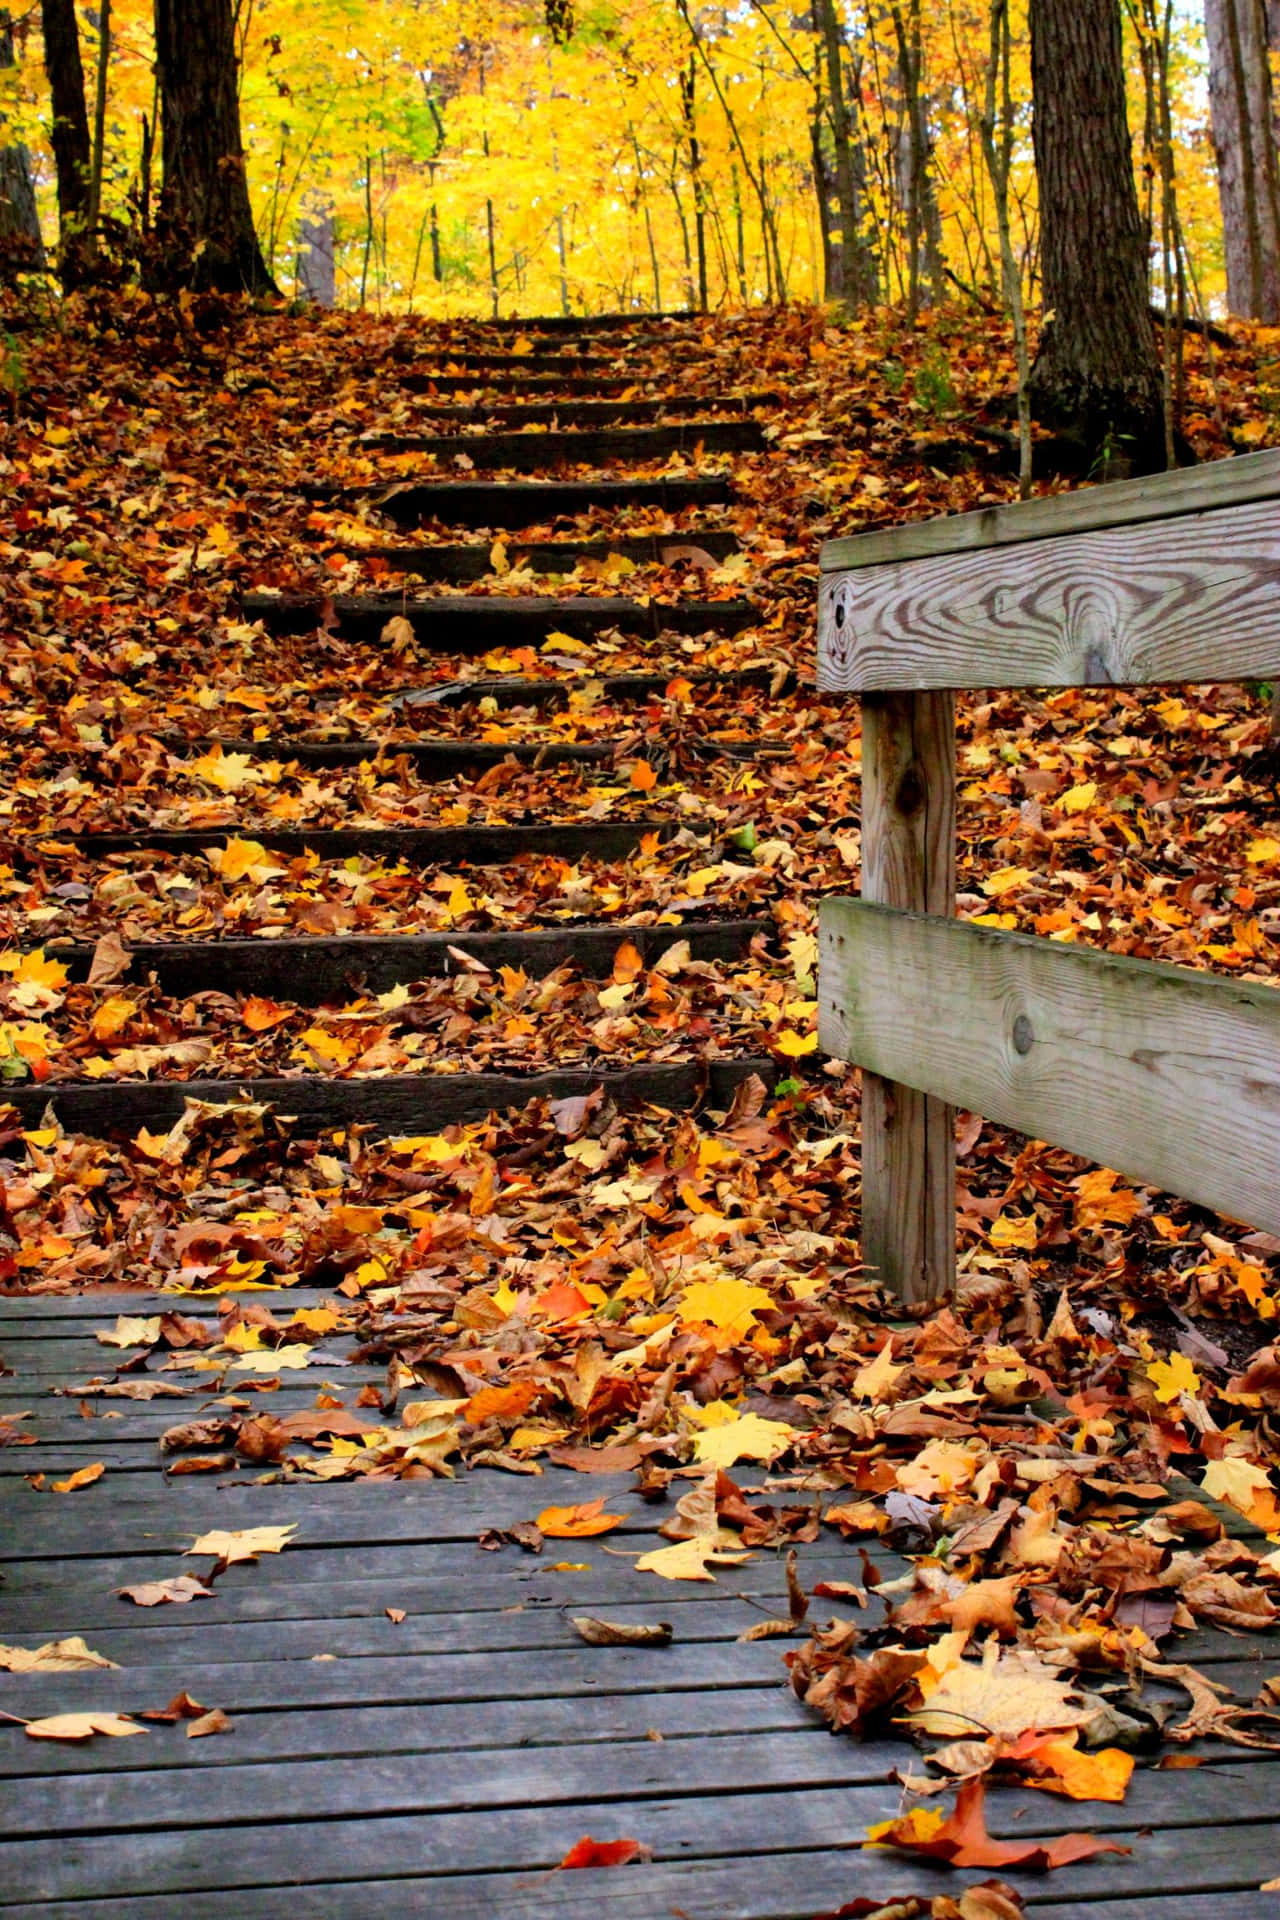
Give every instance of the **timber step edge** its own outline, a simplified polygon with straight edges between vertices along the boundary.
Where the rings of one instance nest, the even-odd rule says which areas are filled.
[[[422,421],[443,426],[468,426],[496,420],[504,425],[533,424],[557,424],[568,427],[618,424],[624,422],[660,424],[664,416],[679,417],[691,415],[745,415],[756,409],[780,406],[784,397],[774,389],[723,395],[673,394],[664,395],[640,394],[630,398],[506,401],[485,405],[415,407],[413,426]],[[362,433],[355,441],[355,446],[376,448],[403,437],[395,432]]]
[[[648,480],[616,478],[545,481],[456,480],[388,482],[349,486],[333,483],[303,483],[298,489],[301,497],[319,502],[365,502],[400,526],[413,527],[429,520],[445,525],[519,530],[543,524],[564,515],[575,516],[598,507],[618,510],[647,507],[673,512],[689,507],[729,504],[735,497],[731,479],[720,475],[692,475]]]
[[[507,965],[539,978],[569,963],[585,978],[607,978],[620,946],[630,942],[648,966],[676,944],[687,941],[692,961],[741,960],[755,938],[772,933],[772,920],[739,918],[670,925],[591,924],[532,928],[527,930],[409,936],[355,936],[146,943],[131,947],[127,972],[136,980],[152,979],[163,992],[176,996],[210,991],[282,998],[309,1006],[348,992],[357,982],[366,993],[383,992],[398,984],[467,972],[458,955],[466,955],[492,972]],[[66,965],[74,982],[88,978],[94,950],[89,944],[64,947],[48,942],[43,950]]]
[[[328,599],[322,595],[254,593],[242,595],[240,607],[246,621],[261,621],[271,633],[294,636],[311,632],[328,615],[344,639],[378,641],[389,621],[402,617],[410,623],[416,640],[439,652],[475,653],[496,647],[540,643],[557,630],[584,639],[615,628],[641,637],[656,638],[666,630],[688,636],[712,630],[736,634],[760,618],[760,609],[748,600],[645,602],[618,596],[443,596],[410,600],[401,595],[363,595]]]
[[[641,699],[662,694],[674,679],[685,679],[696,689],[766,688],[775,698],[796,689],[798,679],[791,669],[780,663],[723,674],[685,672],[678,666],[658,672],[628,672],[576,679],[529,679],[503,676],[490,679],[452,682],[402,695],[395,704],[410,711],[438,706],[456,708],[484,699],[491,699],[500,707],[527,705],[551,706],[567,703],[570,693],[598,685],[605,700]]]
[[[432,434],[387,434],[368,445],[387,454],[420,453],[447,461],[463,455],[486,470],[533,471],[563,463],[641,461],[697,449],[710,453],[761,451],[767,443],[761,425],[752,418],[732,420],[695,420],[655,424],[539,431],[466,432],[454,435]]]
[[[53,831],[22,842],[0,842],[4,857],[25,867],[70,853],[94,859],[120,853],[158,852],[173,855],[196,855],[230,838],[248,837],[269,850],[304,858],[309,853],[326,860],[361,856],[388,858],[424,866],[437,864],[495,866],[532,853],[609,861],[627,857],[649,833],[667,840],[680,830],[681,822],[651,820],[576,822],[550,821],[534,825],[439,828],[280,828],[269,824],[152,832],[137,830],[66,835]]]
[[[600,540],[515,542],[507,556],[511,568],[528,568],[539,574],[568,573],[583,561],[604,561],[616,553],[639,564],[665,565],[664,554],[682,547],[698,547],[720,562],[740,550],[735,534],[723,530],[695,529],[668,534]],[[477,581],[493,574],[491,543],[404,547],[358,545],[328,535],[323,543],[360,560],[381,562],[397,572],[418,574],[421,578],[463,582]]]
[[[770,1056],[747,1056],[634,1065],[624,1069],[565,1068],[525,1075],[486,1073],[359,1076],[342,1080],[321,1075],[288,1078],[95,1083],[54,1083],[4,1088],[0,1104],[15,1109],[24,1123],[37,1124],[50,1108],[66,1132],[101,1136],[169,1128],[182,1118],[188,1100],[222,1106],[244,1101],[268,1106],[303,1131],[362,1124],[414,1133],[437,1132],[451,1124],[483,1119],[490,1113],[523,1108],[535,1100],[584,1097],[599,1088],[622,1109],[649,1104],[670,1111],[729,1106],[738,1088],[753,1076],[771,1090],[779,1076]]]

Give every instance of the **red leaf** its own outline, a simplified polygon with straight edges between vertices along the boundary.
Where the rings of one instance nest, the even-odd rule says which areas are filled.
[[[652,1858],[650,1849],[636,1840],[627,1838],[606,1842],[597,1842],[588,1835],[573,1846],[558,1865],[562,1869],[614,1867]]]
[[[902,1818],[871,1829],[871,1843],[934,1858],[959,1867],[1023,1867],[1033,1871],[1046,1871],[1105,1852],[1129,1853],[1131,1848],[1078,1831],[1047,1840],[1029,1839],[1001,1843],[986,1832],[984,1814],[984,1781],[973,1777],[961,1785],[953,1814],[940,1825],[934,1825],[935,1818],[917,1809]]]

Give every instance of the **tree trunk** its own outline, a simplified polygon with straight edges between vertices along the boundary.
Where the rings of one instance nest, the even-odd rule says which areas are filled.
[[[172,239],[189,247],[188,282],[195,288],[260,294],[277,292],[258,243],[248,193],[240,126],[232,0],[155,0],[155,31],[163,145],[161,212]]]
[[[898,4],[891,8],[899,56],[899,73],[904,109],[903,141],[899,160],[900,198],[908,223],[909,286],[908,301],[911,318],[915,318],[922,282],[927,286],[931,303],[938,304],[945,289],[941,221],[933,179],[932,150],[924,85],[924,53],[919,0],[913,0],[909,21]]]
[[[1035,154],[1042,222],[1042,283],[1046,318],[1030,384],[1033,409],[1040,419],[1072,432],[1107,478],[1126,470],[1156,471],[1165,465],[1161,374],[1151,316],[1146,244],[1132,171],[1118,0],[1030,0]]]
[[[297,281],[300,295],[323,307],[332,308],[336,303],[336,287],[334,219],[331,211],[321,211],[304,218],[300,224],[297,258]]]
[[[1276,142],[1270,52],[1279,9],[1264,6],[1264,0],[1204,0],[1211,116],[1222,218],[1229,309],[1234,313],[1270,324],[1280,320],[1280,195],[1277,190]]]
[[[845,93],[842,69],[842,36],[834,0],[815,0],[814,10],[822,37],[826,64],[828,105],[833,138],[838,206],[840,211],[840,277],[842,302],[851,313],[875,302],[878,295],[878,279],[874,260],[862,232],[862,217],[851,117]]]
[[[14,271],[42,271],[47,265],[28,150],[20,144],[0,145],[0,277]],[[0,71],[16,65],[10,14],[6,7],[0,10]]]
[[[41,0],[45,69],[50,84],[52,116],[51,141],[55,162],[59,216],[59,273],[65,289],[82,283],[90,249],[91,145],[84,78],[74,0]]]

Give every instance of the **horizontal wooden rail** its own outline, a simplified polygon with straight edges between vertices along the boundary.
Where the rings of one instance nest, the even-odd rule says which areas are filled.
[[[819,602],[819,688],[832,691],[1172,683],[1269,678],[1280,672],[1280,456],[1269,454],[1155,482],[1129,483],[834,543],[823,551],[843,563],[823,573]],[[1248,487],[1234,470],[1248,467]]]
[[[1088,1157],[1133,1178],[1274,1234],[1280,1231],[1280,989],[1237,981],[839,897],[822,902],[820,918],[820,1038],[825,1050],[894,1081]]]

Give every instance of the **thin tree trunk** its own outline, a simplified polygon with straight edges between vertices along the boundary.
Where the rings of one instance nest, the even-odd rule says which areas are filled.
[[[0,273],[18,271],[44,271],[46,256],[40,224],[29,153],[24,144],[0,144]],[[0,71],[16,66],[10,13],[6,7],[0,10]]]
[[[862,212],[855,161],[851,115],[846,97],[842,67],[843,40],[834,0],[814,0],[814,11],[823,42],[827,84],[827,105],[832,130],[838,204],[840,212],[840,299],[851,314],[874,302],[878,294],[878,279],[873,258],[862,231]]]
[[[1146,248],[1132,170],[1118,0],[1030,0],[1036,170],[1040,194],[1045,325],[1030,382],[1033,412],[1081,437],[1087,454],[1108,477],[1130,466],[1148,472],[1163,467],[1165,457],[1161,377],[1151,317]]]
[[[1020,496],[1030,497],[1032,478],[1032,452],[1029,353],[1021,270],[1013,248],[1010,214],[1009,188],[1015,127],[1011,82],[1011,35],[1007,0],[991,0],[989,20],[989,50],[985,78],[984,104],[980,124],[981,143],[995,203],[1004,301],[1012,321],[1018,384],[1017,397]],[[997,90],[1000,103],[1000,125],[997,139]]]
[[[259,246],[249,197],[240,127],[237,65],[231,0],[155,0],[156,59],[160,86],[163,165],[161,212],[174,250],[186,250],[185,276],[193,288],[259,294],[277,293]]]
[[[695,100],[696,56],[691,52],[686,66],[681,70],[680,83],[682,115],[689,158],[689,168],[694,200],[694,237],[696,252],[699,311],[707,312],[709,303],[706,252],[705,189],[702,172],[701,151],[696,129]]]
[[[90,218],[92,155],[83,70],[74,0],[41,0],[45,68],[50,87],[52,115],[51,140],[54,155],[59,213],[59,274],[66,289],[83,283],[91,251]]]
[[[1275,112],[1270,56],[1274,43],[1272,12],[1261,0],[1204,0],[1211,120],[1218,176],[1229,306],[1233,312],[1271,324],[1280,319],[1280,192],[1277,181]]]
[[[932,151],[923,86],[924,54],[919,0],[911,0],[909,17],[897,3],[890,8],[898,47],[899,73],[903,97],[906,144],[906,182],[902,199],[908,222],[909,308],[914,318],[922,282],[927,285],[932,303],[941,299],[944,278],[941,227],[932,172]]]
[[[334,218],[331,210],[322,210],[306,216],[300,224],[297,258],[297,280],[300,294],[320,306],[331,309],[336,303],[336,287]]]
[[[111,43],[111,0],[100,0],[99,15],[99,35],[88,222],[91,231],[96,232],[100,218],[105,159],[105,137]]]

